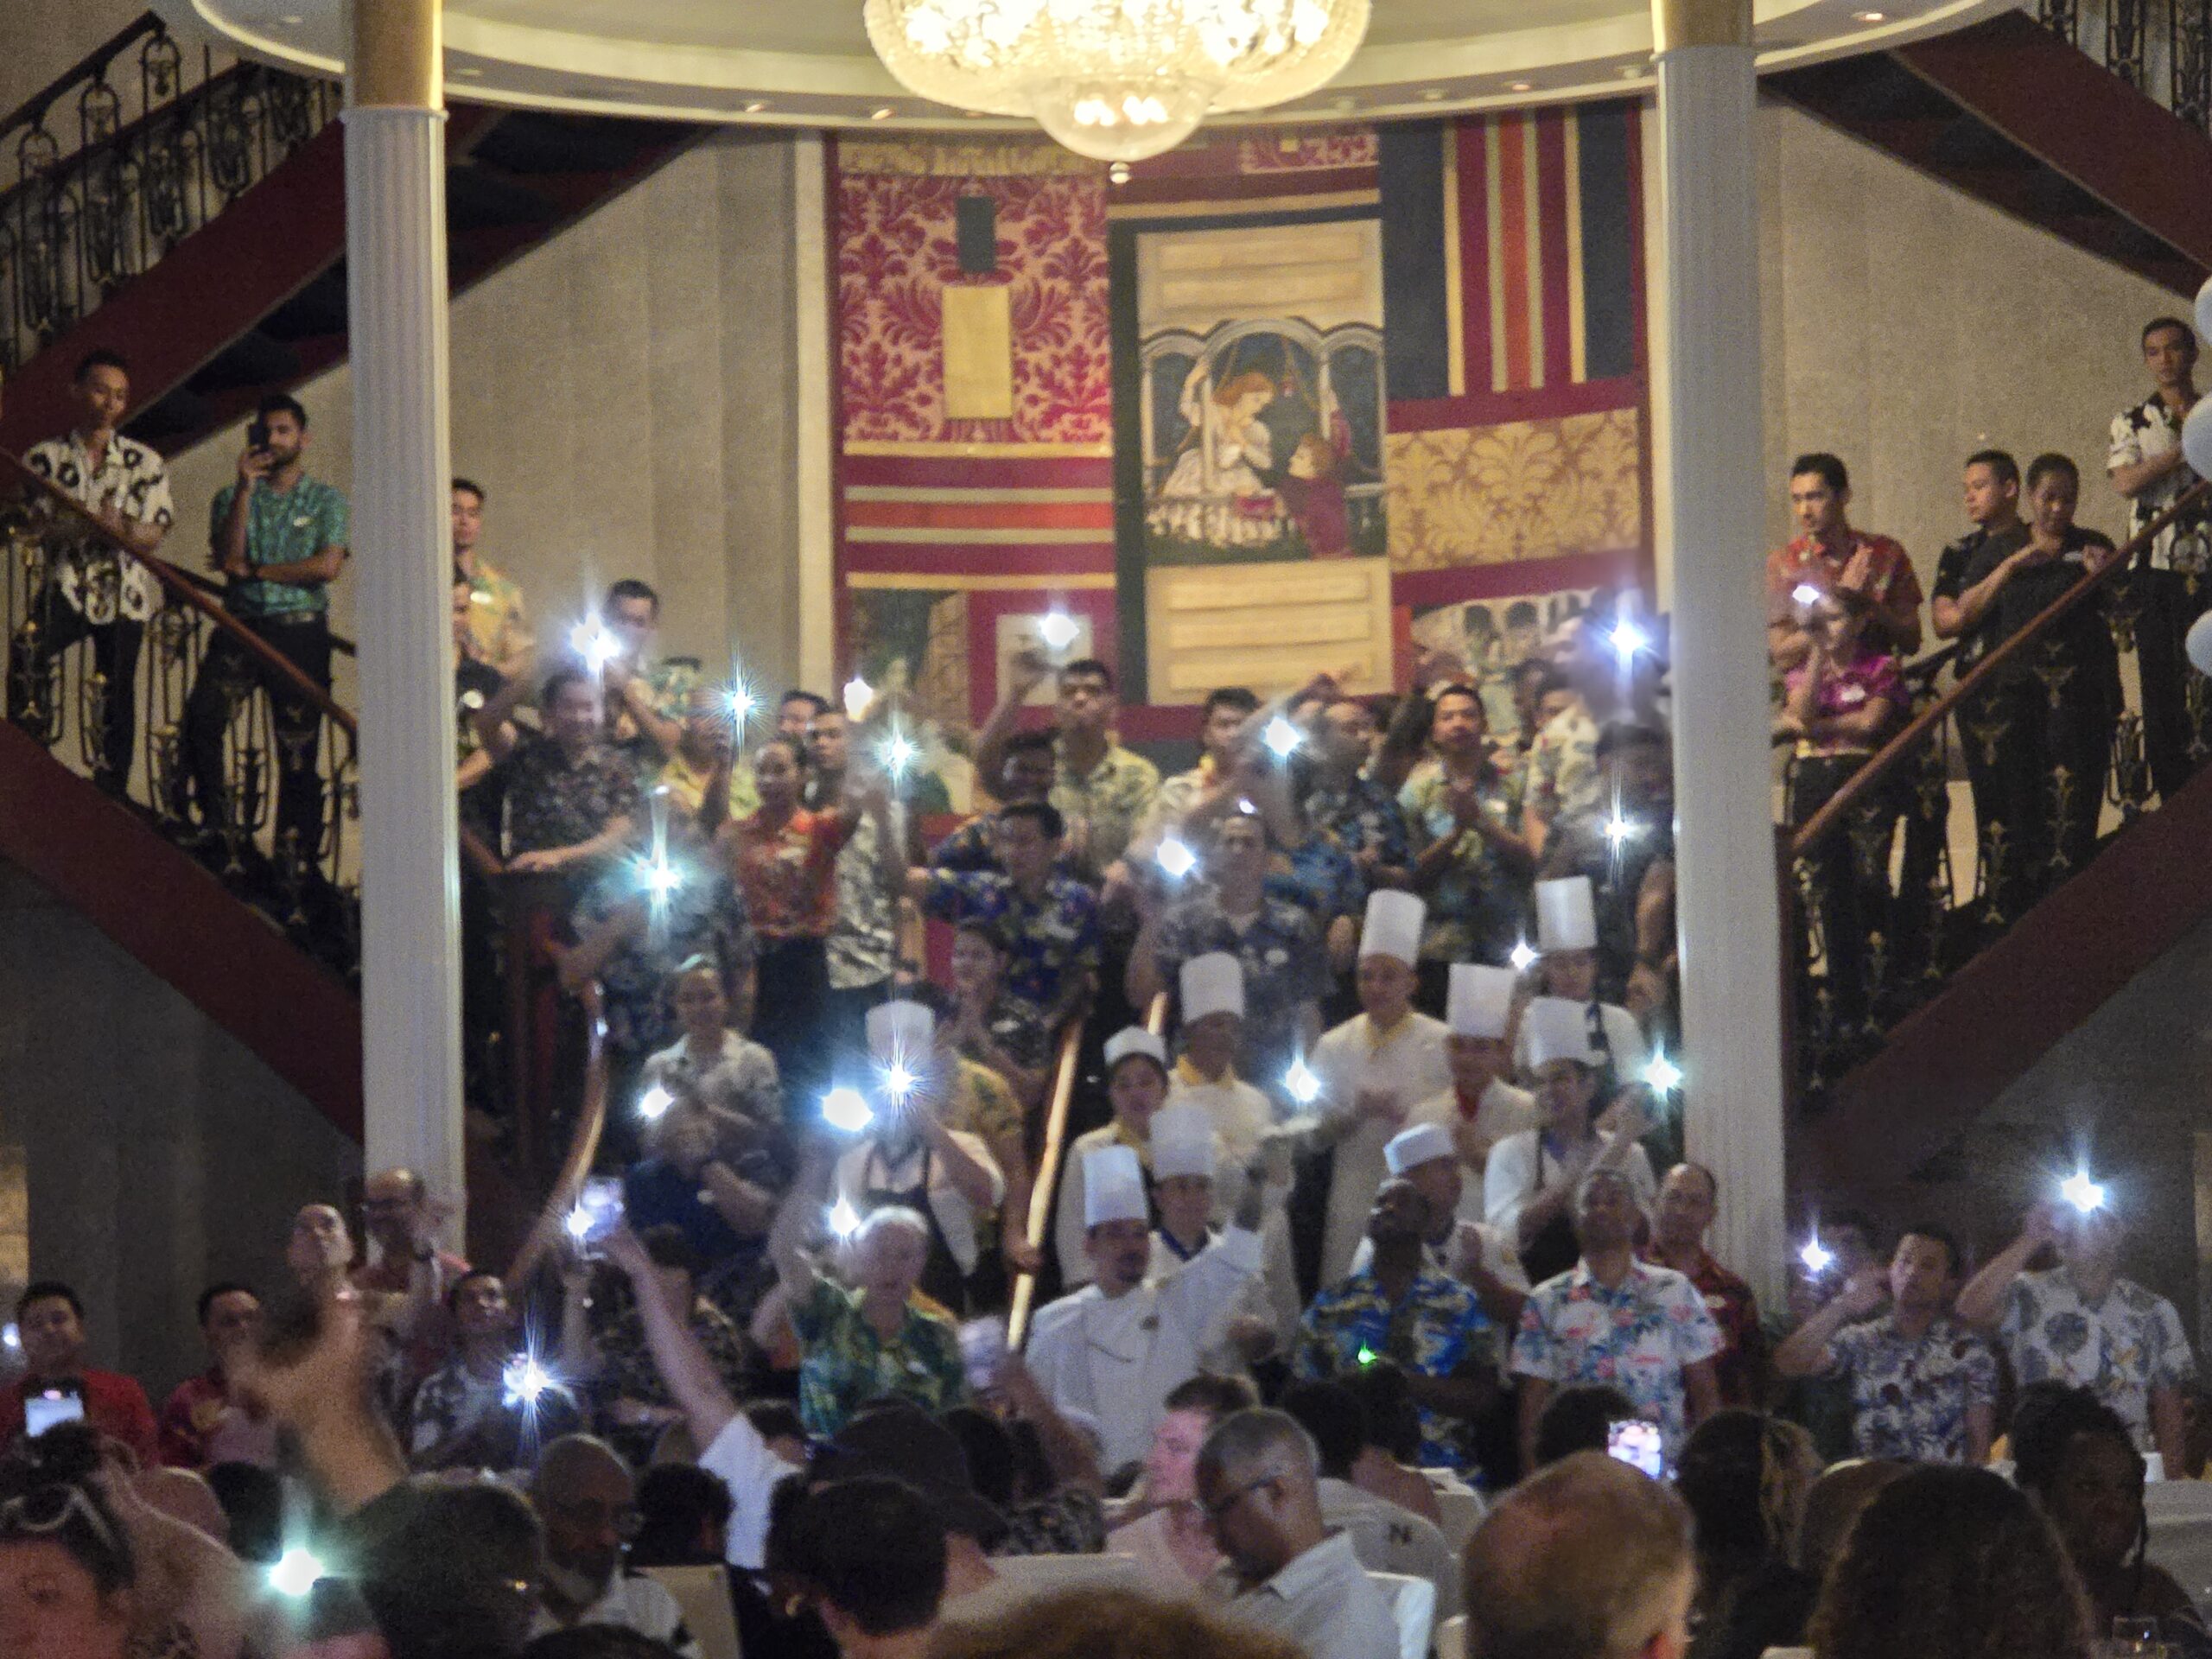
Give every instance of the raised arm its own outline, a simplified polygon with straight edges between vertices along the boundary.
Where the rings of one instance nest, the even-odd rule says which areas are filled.
[[[493,696],[471,714],[471,722],[482,750],[495,765],[506,760],[515,750],[519,738],[510,717],[527,696],[528,687],[521,676],[507,679]]]
[[[641,1243],[625,1225],[608,1236],[607,1255],[629,1279],[655,1367],[699,1448],[709,1447],[739,1414],[739,1403],[729,1395],[713,1361],[689,1328],[685,1316],[670,1303]]]
[[[2041,1249],[2056,1241],[2057,1215],[2048,1203],[2039,1203],[2030,1211],[2019,1236],[1994,1256],[1959,1290],[1955,1313],[1965,1323],[1985,1329],[1993,1328],[2001,1320],[2007,1293],[2012,1282]]]
[[[1887,1293],[1885,1274],[1878,1266],[1867,1266],[1854,1274],[1840,1293],[1777,1348],[1772,1359],[1776,1374],[1789,1379],[1820,1375],[1830,1363],[1830,1343],[1846,1324],[1871,1315],[1880,1306]]]
[[[1017,652],[1009,662],[1007,686],[999,702],[976,737],[975,771],[988,788],[1002,776],[1007,741],[1015,728],[1021,709],[1050,673],[1050,666],[1043,656],[1032,649]]]

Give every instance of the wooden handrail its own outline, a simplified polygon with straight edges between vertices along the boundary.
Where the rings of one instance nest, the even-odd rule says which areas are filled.
[[[1146,1030],[1153,1035],[1162,1037],[1166,1035],[1169,1002],[1168,994],[1164,990],[1155,994],[1147,1007],[1145,1026]]]
[[[546,1202],[504,1279],[510,1289],[521,1286],[550,1253],[595,1160],[604,1129],[607,1109],[608,1072],[604,1040],[603,995],[597,981],[588,982],[579,995],[587,1021],[588,1055],[582,1103],[567,1154]]]
[[[160,557],[135,552],[119,537],[109,531],[83,505],[11,453],[0,449],[0,466],[123,556],[134,559],[151,571],[170,596],[193,610],[289,685],[295,694],[309,702],[351,739],[359,736],[355,718],[298,668],[194,584],[183,572]]]
[[[1041,1156],[1026,1221],[1026,1236],[1033,1248],[1043,1251],[1053,1214],[1055,1191],[1064,1160],[1066,1129],[1082,1043],[1084,1020],[1071,1017],[1061,1033]],[[1013,1288],[1008,1322],[1009,1347],[1020,1351],[1027,1334],[1035,1294],[1035,1274],[1024,1273],[1018,1277]]]
[[[75,84],[103,75],[107,65],[135,41],[146,35],[164,32],[166,26],[159,16],[150,10],[141,15],[0,120],[0,141],[12,135],[17,128],[41,121],[47,111]]]
[[[1998,645],[1947,692],[1913,718],[1866,761],[1789,839],[1791,858],[1806,857],[1870,791],[1889,777],[1919,742],[2005,665],[2147,549],[2158,535],[2190,509],[2212,500],[2212,482],[2199,482],[2118,550],[2108,562],[2082,577],[2022,628]]]

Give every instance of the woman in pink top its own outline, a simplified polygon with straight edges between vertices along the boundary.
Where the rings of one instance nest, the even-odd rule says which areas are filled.
[[[1777,723],[1777,734],[1796,740],[1789,782],[1789,819],[1793,827],[1805,823],[1850,779],[1894,730],[1905,711],[1907,699],[1897,660],[1865,639],[1873,604],[1858,591],[1840,588],[1820,595],[1803,607],[1808,654],[1786,675],[1784,709]],[[1865,1017],[1871,995],[1869,938],[1878,932],[1894,950],[1899,943],[1889,882],[1890,851],[1902,799],[1903,771],[1864,798],[1811,854],[1814,911],[1819,923],[1832,1009],[1840,1027],[1854,1027]]]

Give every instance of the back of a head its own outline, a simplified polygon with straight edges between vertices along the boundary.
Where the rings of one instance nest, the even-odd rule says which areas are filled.
[[[1629,1659],[1681,1617],[1687,1604],[1692,1565],[1690,1519],[1686,1507],[1669,1490],[1604,1452],[1581,1452],[1543,1470],[1507,1494],[1480,1523],[1465,1548],[1463,1605],[1467,1610],[1470,1659]]]
[[[721,1557],[700,1541],[710,1532],[719,1534],[734,1511],[734,1501],[726,1484],[717,1477],[693,1464],[669,1464],[652,1466],[639,1478],[636,1500],[640,1519],[639,1533],[628,1549],[630,1563],[637,1567],[709,1564]]]
[[[931,1659],[1301,1659],[1302,1650],[1283,1637],[1225,1619],[1192,1600],[1159,1599],[1125,1589],[1081,1589],[1027,1601],[992,1620],[950,1624],[936,1636]]]
[[[1014,1502],[1016,1460],[1011,1433],[998,1418],[976,1407],[954,1407],[940,1414],[939,1420],[960,1442],[976,1493],[995,1505],[1004,1509]]]
[[[1692,1511],[1698,1553],[1709,1565],[1726,1562],[1735,1571],[1788,1559],[1793,1550],[1807,1491],[1820,1468],[1808,1436],[1797,1426],[1749,1410],[1732,1408],[1717,1413],[1698,1426],[1684,1446],[1676,1472],[1676,1491]]]
[[[1637,1415],[1635,1407],[1621,1391],[1607,1384],[1581,1383],[1559,1389],[1547,1402],[1538,1419],[1535,1441],[1536,1466],[1546,1467],[1579,1452],[1605,1452],[1612,1422]]]
[[[1357,1397],[1340,1383],[1325,1380],[1295,1384],[1284,1392],[1280,1408],[1308,1432],[1319,1452],[1320,1474],[1332,1478],[1349,1479],[1351,1468],[1367,1443],[1363,1414]]]
[[[925,1627],[934,1620],[944,1592],[947,1568],[944,1521],[917,1491],[901,1482],[877,1476],[835,1481],[808,1496],[796,1522],[798,1568],[826,1604],[871,1637],[885,1637]]]
[[[2082,1659],[2088,1649],[2088,1614],[2077,1577],[2054,1530],[2030,1497],[1990,1471],[1934,1465],[1916,1467],[1885,1488],[1865,1508],[1826,1581],[1808,1631],[1809,1645],[1822,1659]]]
[[[1368,1443],[1397,1461],[1408,1465],[1419,1462],[1421,1435],[1421,1419],[1404,1373],[1398,1366],[1385,1360],[1355,1369],[1336,1380],[1359,1402]]]
[[[526,1499],[503,1484],[484,1478],[461,1484],[419,1479],[386,1494],[354,1518],[350,1550],[341,1564],[379,1627],[393,1659],[482,1659],[518,1652],[527,1637],[543,1566],[543,1535],[537,1517]]]
[[[632,1629],[617,1625],[588,1624],[549,1632],[536,1638],[524,1649],[523,1659],[677,1659],[676,1649]]]
[[[1808,1492],[1801,1524],[1796,1556],[1797,1567],[1816,1583],[1822,1580],[1845,1544],[1860,1514],[1886,1486],[1910,1471],[1910,1464],[1891,1459],[1864,1459],[1833,1465],[1815,1481]]]
[[[2133,1440],[2121,1420],[2088,1390],[2053,1382],[2038,1382],[2020,1389],[2010,1428],[2017,1484],[2024,1490],[2050,1499],[2065,1453],[2077,1435],[2103,1434],[2133,1446]]]

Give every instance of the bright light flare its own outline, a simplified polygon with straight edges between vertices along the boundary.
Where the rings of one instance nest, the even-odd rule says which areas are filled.
[[[904,733],[894,730],[882,742],[880,751],[882,764],[894,780],[902,779],[912,768],[919,757],[920,750]]]
[[[864,719],[876,696],[876,691],[857,673],[842,687],[842,699],[848,719],[856,722]]]
[[[1649,649],[1650,639],[1647,632],[1632,620],[1624,618],[1616,624],[1608,637],[1614,652],[1623,663],[1629,662],[1637,653]]]
[[[918,1082],[915,1075],[904,1063],[893,1061],[885,1071],[883,1079],[886,1093],[893,1104],[903,1106],[912,1095]]]
[[[832,1234],[840,1240],[848,1239],[859,1229],[861,1218],[848,1201],[841,1198],[830,1211],[827,1219],[827,1224]]]
[[[11,1351],[21,1351],[22,1341],[18,1325],[13,1322],[9,1322],[3,1327],[0,1327],[0,1346]]]
[[[1065,651],[1077,638],[1078,627],[1075,620],[1064,611],[1054,610],[1043,616],[1038,625],[1038,632],[1044,644],[1053,652]]]
[[[1286,1091],[1295,1103],[1301,1107],[1310,1106],[1319,1098],[1322,1090],[1321,1080],[1301,1057],[1294,1061],[1283,1080]]]
[[[1799,1252],[1799,1258],[1807,1271],[1816,1277],[1825,1273],[1834,1262],[1834,1253],[1822,1244],[1816,1235],[1808,1239]]]
[[[1518,939],[1509,957],[1510,964],[1516,972],[1524,972],[1539,960],[1540,953],[1531,947],[1525,938]]]
[[[860,1091],[851,1087],[842,1085],[830,1090],[821,1100],[822,1116],[832,1128],[847,1134],[860,1134],[874,1121],[874,1114]]]
[[[650,1085],[639,1096],[637,1105],[639,1115],[647,1121],[657,1121],[664,1116],[673,1103],[674,1097],[665,1087],[656,1082]]]
[[[2107,1198],[2105,1187],[2089,1179],[2086,1173],[2078,1169],[2060,1184],[2062,1198],[2083,1216],[2092,1213],[2104,1207]]]
[[[325,1565],[318,1556],[304,1548],[296,1546],[285,1548],[278,1560],[267,1569],[267,1583],[276,1593],[297,1599],[309,1595],[315,1583],[327,1575]]]
[[[1793,601],[1800,606],[1808,607],[1815,603],[1823,596],[1821,589],[1809,582],[1801,582],[1793,588],[1791,595]]]
[[[526,1353],[512,1357],[502,1369],[501,1380],[507,1403],[529,1408],[533,1407],[543,1395],[556,1385],[556,1379],[535,1355]]]
[[[607,664],[620,653],[620,643],[600,620],[593,620],[578,623],[569,631],[569,642],[571,650],[582,659],[594,674],[601,673]]]
[[[1187,876],[1197,866],[1197,856],[1186,843],[1178,838],[1169,837],[1162,842],[1155,855],[1155,861],[1163,873],[1172,880],[1179,880]]]
[[[728,715],[735,727],[741,730],[759,707],[759,700],[741,679],[734,682],[723,695],[724,706]]]
[[[1662,1094],[1671,1093],[1681,1085],[1684,1076],[1682,1070],[1662,1051],[1656,1052],[1644,1070],[1644,1082]]]
[[[1615,850],[1642,834],[1643,825],[1625,817],[1616,808],[1605,823],[1604,832],[1609,846]]]
[[[1301,747],[1306,739],[1296,725],[1282,715],[1277,715],[1268,721],[1262,733],[1262,740],[1266,747],[1280,760],[1284,760]]]
[[[650,896],[657,902],[664,901],[684,885],[685,876],[682,870],[666,861],[665,857],[657,857],[644,863],[639,873],[639,880]]]
[[[571,1209],[564,1222],[564,1229],[574,1240],[582,1243],[589,1236],[594,1224],[594,1217],[580,1204]]]

